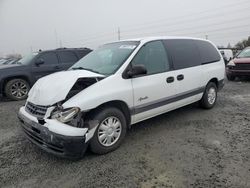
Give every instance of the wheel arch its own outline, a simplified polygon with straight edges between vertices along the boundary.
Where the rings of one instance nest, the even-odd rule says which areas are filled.
[[[218,78],[214,77],[215,78],[210,79],[208,83],[207,84],[211,82],[216,84],[217,89],[219,86],[219,82]]]
[[[17,75],[13,76],[5,77],[2,81],[2,85],[1,92],[5,94],[5,93],[4,89],[6,85],[10,80],[17,79],[23,79],[28,82],[29,85],[31,85],[31,83],[28,77],[29,76],[21,75]]]
[[[94,112],[100,109],[110,107],[114,107],[120,110],[124,115],[126,119],[127,127],[129,128],[131,127],[130,123],[131,125],[131,115],[130,110],[126,102],[119,100],[115,100],[107,102],[106,102],[87,112],[86,116],[84,117],[88,118],[92,115],[90,114],[96,113]]]

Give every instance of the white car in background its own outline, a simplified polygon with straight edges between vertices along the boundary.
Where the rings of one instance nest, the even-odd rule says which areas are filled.
[[[67,71],[59,72],[39,79],[31,89],[25,106],[20,108],[19,117],[24,132],[31,141],[46,151],[64,157],[78,158],[82,156],[89,145],[93,153],[104,154],[114,150],[120,146],[129,127],[136,123],[198,101],[202,107],[209,109],[215,105],[217,98],[217,93],[224,85],[225,66],[222,57],[215,45],[206,40],[182,37],[154,37],[121,41],[103,45],[80,60]]]
[[[224,60],[226,64],[232,59],[233,59],[234,55],[233,56],[233,51],[230,49],[219,49],[220,52],[223,57]]]

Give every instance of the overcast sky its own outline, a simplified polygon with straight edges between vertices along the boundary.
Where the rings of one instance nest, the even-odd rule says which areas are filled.
[[[118,26],[120,29],[121,35],[121,39],[133,38],[147,36],[168,35],[185,36],[189,36],[205,38],[206,36],[217,45],[226,45],[230,42],[233,46],[238,41],[250,36],[250,7],[249,0],[87,0],[0,0],[0,57],[10,53],[19,53],[24,54],[41,49],[52,49],[60,46],[67,47],[86,47],[95,48],[99,45],[108,42],[118,40]]]

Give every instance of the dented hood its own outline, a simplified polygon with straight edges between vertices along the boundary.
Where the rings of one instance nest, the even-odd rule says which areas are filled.
[[[27,100],[37,105],[47,106],[52,105],[60,101],[64,100],[71,89],[76,82],[79,78],[90,78],[99,77],[103,77],[105,76],[85,70],[71,70],[69,71],[64,71],[52,74],[44,77],[38,80],[31,89]]]

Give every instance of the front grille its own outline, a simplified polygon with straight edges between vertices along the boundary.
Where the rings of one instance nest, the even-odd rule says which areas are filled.
[[[250,70],[250,63],[236,63],[234,69],[237,70]]]
[[[25,107],[26,112],[27,112],[32,115],[38,118],[44,118],[45,115],[49,106],[44,106],[36,105],[30,102],[27,102],[27,103]]]

